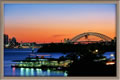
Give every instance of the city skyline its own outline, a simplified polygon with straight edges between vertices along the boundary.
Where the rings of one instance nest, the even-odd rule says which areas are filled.
[[[22,41],[25,42],[31,42],[44,43],[55,42],[59,42],[65,38],[70,38],[70,39],[79,34],[86,32],[96,32],[104,34],[112,38],[116,37],[115,33],[116,25],[115,21],[116,19],[115,15],[116,13],[115,4],[5,4],[4,7],[5,29],[5,34],[8,34],[10,38],[11,37],[15,37],[19,43],[20,42]]]

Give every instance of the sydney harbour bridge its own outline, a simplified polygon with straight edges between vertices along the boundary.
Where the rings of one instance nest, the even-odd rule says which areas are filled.
[[[64,43],[90,43],[103,42],[111,42],[113,39],[103,34],[95,32],[86,32],[79,34],[72,38],[65,41],[64,39]],[[88,36],[93,36],[97,37],[101,39],[100,41],[95,41],[91,40],[87,41],[89,40],[83,41],[81,39],[85,37],[87,40]],[[25,46],[27,45],[27,46],[31,47],[30,44],[31,43],[26,43]],[[42,44],[39,45],[41,46],[45,44],[46,43],[42,43]],[[23,48],[24,45],[25,44],[21,44]],[[82,41],[79,41],[80,39]]]
[[[89,37],[87,36],[94,36],[99,38],[103,40],[101,41],[108,42],[109,42],[113,39],[103,34],[95,32],[84,32],[86,33],[79,34],[71,39],[69,40],[67,41],[71,43],[79,42],[77,41],[84,37],[87,38]],[[91,42],[93,41],[88,41]],[[94,40],[93,42],[95,42]],[[96,42],[98,42],[97,40]]]

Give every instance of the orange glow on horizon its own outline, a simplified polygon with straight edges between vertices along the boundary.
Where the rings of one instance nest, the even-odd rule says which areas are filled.
[[[100,33],[112,38],[116,37],[116,26],[115,7],[112,3],[112,5],[105,4],[99,5],[72,5],[68,4],[70,5],[46,5],[43,7],[42,7],[39,5],[35,6],[28,5],[24,5],[25,9],[24,11],[22,7],[20,6],[22,5],[12,5],[11,7],[9,4],[7,8],[6,6],[6,15],[8,16],[5,16],[5,26],[4,28],[5,34],[8,34],[9,38],[15,37],[16,38],[18,42],[31,42],[44,43],[59,42],[64,41],[64,38],[68,38],[71,39],[77,35],[86,32],[95,32]],[[21,12],[23,10],[23,13],[20,14],[19,11],[19,7]],[[28,13],[27,10],[29,9],[31,12],[32,13]],[[14,9],[12,6],[16,6],[18,7]],[[11,10],[13,10],[8,12],[9,7]],[[35,10],[35,12],[32,12],[31,10]],[[97,39],[98,41],[98,37],[93,39]],[[60,8],[63,7],[67,9]],[[39,9],[38,6],[40,6]],[[56,6],[58,6],[57,7],[53,7]],[[60,9],[58,10],[57,8],[58,8]],[[96,6],[98,7],[93,7]],[[28,7],[33,7],[31,8]],[[99,11],[98,9],[99,7]],[[9,13],[11,14],[8,14]]]
[[[16,37],[17,41],[19,42],[23,41],[21,42],[33,42],[42,43],[57,42],[61,42],[61,39],[63,42],[64,38],[68,38],[70,39],[74,37],[79,34],[86,32],[96,32],[107,35],[108,36],[112,38],[116,37],[115,36],[115,23],[111,25],[112,24],[107,23],[109,24],[99,24],[97,23],[93,25],[92,23],[91,26],[88,22],[88,24],[81,24],[77,23],[76,25],[72,24],[60,24],[60,26],[58,22],[58,24],[56,23],[55,25],[51,24],[51,25],[48,24],[44,25],[46,24],[42,25],[40,24],[36,25],[32,25],[32,23],[28,24],[19,24],[21,25],[13,24],[6,24],[5,27],[5,33],[9,35],[10,39],[12,37]],[[86,27],[81,27],[81,26],[85,26]],[[110,29],[109,30],[109,31],[106,30]],[[111,27],[113,28],[108,28]],[[17,26],[19,27],[16,27]],[[21,26],[23,27],[20,27]],[[74,26],[76,27],[73,27]],[[12,27],[14,28],[11,28]]]

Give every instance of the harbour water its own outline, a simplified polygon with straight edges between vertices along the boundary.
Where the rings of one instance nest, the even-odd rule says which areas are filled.
[[[13,68],[12,69],[11,64],[15,64],[16,63],[11,61],[14,60],[24,60],[27,56],[28,58],[28,55],[32,53],[32,49],[30,48],[28,49],[4,49],[4,76],[19,76],[17,77],[22,76],[67,76],[67,72],[66,71],[62,71],[54,70],[53,71],[49,69],[45,70],[43,70],[39,68],[33,69],[35,68]],[[49,57],[55,58],[59,58],[61,56],[65,56],[65,54],[61,53],[36,53],[37,49],[34,50],[35,53],[33,54],[47,55],[45,54],[50,55],[52,55]]]
[[[11,60],[23,60],[27,57],[28,57],[29,54],[32,54],[32,49],[30,48],[26,49],[4,49],[4,76],[15,76],[19,77],[24,76],[24,77],[27,76],[31,77],[29,76],[42,76],[40,77],[44,76],[42,77],[52,76],[50,77],[55,76],[53,77],[58,76],[64,77],[68,75],[67,72],[67,71],[52,70],[48,69],[47,70],[43,70],[39,68],[33,69],[35,68],[13,68],[12,69],[11,64],[15,64],[16,63]],[[60,53],[36,53],[38,49],[35,49],[34,52],[34,54],[38,55],[51,55],[50,57],[54,58],[58,58],[62,56],[66,56],[66,54]],[[110,58],[110,54],[115,54],[115,52],[107,52],[103,54],[105,55],[103,56],[107,56],[105,57]],[[48,57],[50,56],[46,56]],[[113,58],[115,58],[114,56]]]

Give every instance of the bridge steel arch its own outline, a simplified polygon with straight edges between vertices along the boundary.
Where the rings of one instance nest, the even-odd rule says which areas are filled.
[[[100,38],[105,41],[111,41],[113,39],[103,34],[95,32],[86,32],[81,34],[80,34],[74,37],[69,41],[72,42],[77,42],[77,40],[79,40],[81,38],[87,36],[85,35],[89,36],[87,35],[92,35]]]

